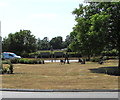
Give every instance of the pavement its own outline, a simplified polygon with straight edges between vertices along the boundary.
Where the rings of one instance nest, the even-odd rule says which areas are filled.
[[[20,89],[22,90],[18,89],[20,90],[14,89],[1,89],[0,92],[1,96],[0,94],[1,98],[116,98],[120,97],[117,95],[119,94],[118,90],[95,90],[97,91],[93,90],[80,90],[78,91],[79,90],[74,91],[76,90],[65,90],[67,91],[59,90],[60,91],[56,90],[30,90]]]
[[[10,92],[6,91],[0,91],[1,94],[2,92],[2,98],[118,98],[118,93],[116,92],[14,92],[10,91],[12,92],[8,91]]]

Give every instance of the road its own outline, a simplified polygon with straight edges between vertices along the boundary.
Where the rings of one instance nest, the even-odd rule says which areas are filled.
[[[0,91],[0,93],[3,99],[4,98],[118,98],[118,92],[22,92],[8,91]]]

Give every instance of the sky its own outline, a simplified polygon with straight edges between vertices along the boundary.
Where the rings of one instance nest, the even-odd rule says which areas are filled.
[[[21,30],[30,30],[35,37],[36,35],[36,38],[44,39],[42,38],[47,37],[50,39],[57,36],[62,36],[64,40],[68,34],[69,35],[73,28],[75,24],[75,15],[71,14],[74,9],[79,7],[79,4],[83,3],[84,0],[0,0],[0,13],[1,29],[1,33],[3,38],[8,36],[9,33],[13,33],[18,32]]]

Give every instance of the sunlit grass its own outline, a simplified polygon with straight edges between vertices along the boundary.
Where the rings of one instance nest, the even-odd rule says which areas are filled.
[[[37,64],[14,64],[14,74],[5,74],[1,76],[3,76],[3,80],[2,82],[3,88],[13,88],[36,89],[118,89],[118,76],[106,74],[107,73],[101,73],[100,74],[99,69],[104,67],[105,68],[115,66],[117,67],[117,60],[111,60],[107,61],[103,65],[97,64],[99,63],[87,62],[86,64],[82,64],[73,62],[69,64],[65,64],[55,63]],[[92,71],[90,70],[94,70],[94,73],[93,71]],[[97,69],[95,70],[93,69]]]

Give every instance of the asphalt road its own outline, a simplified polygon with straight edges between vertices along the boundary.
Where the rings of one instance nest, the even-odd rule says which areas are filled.
[[[22,92],[8,91],[0,91],[0,94],[1,98],[118,98],[118,92]]]

